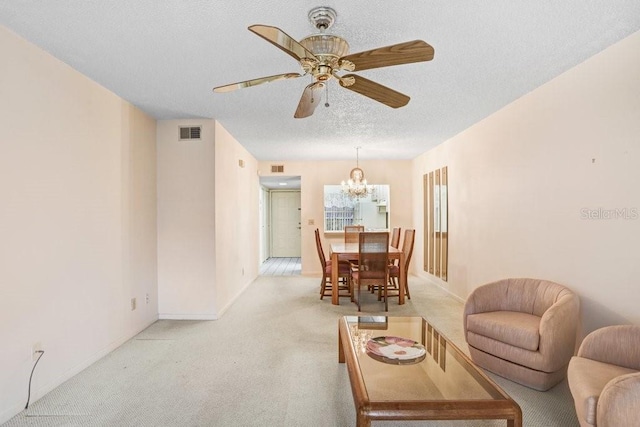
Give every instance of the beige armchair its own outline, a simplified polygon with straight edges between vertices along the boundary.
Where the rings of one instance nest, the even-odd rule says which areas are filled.
[[[478,287],[469,296],[465,304],[463,324],[465,336],[472,360],[478,365],[494,373],[531,388],[542,391],[548,390],[565,378],[568,364],[574,353],[579,312],[579,297],[564,286],[549,281],[534,279],[520,278],[518,279],[505,279]]]
[[[638,426],[640,418],[640,341],[640,325],[619,325],[605,327],[592,332],[583,341],[576,356],[571,359],[568,370],[568,382],[575,404],[578,419],[582,427],[625,427]]]

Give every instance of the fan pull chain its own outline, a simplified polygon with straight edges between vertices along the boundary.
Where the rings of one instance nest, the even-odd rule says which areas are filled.
[[[328,84],[325,84],[326,94],[326,101],[324,105],[328,108],[330,106],[329,101],[329,95]]]

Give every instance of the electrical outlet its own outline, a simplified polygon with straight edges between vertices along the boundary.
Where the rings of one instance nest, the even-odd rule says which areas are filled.
[[[136,298],[132,298],[131,301],[131,311],[137,310],[136,309]]]
[[[147,293],[145,297],[146,304],[149,304],[150,300],[149,294]]]
[[[41,352],[43,352],[43,347],[41,342],[37,342],[33,344],[32,349],[32,360],[35,361],[40,357]]]

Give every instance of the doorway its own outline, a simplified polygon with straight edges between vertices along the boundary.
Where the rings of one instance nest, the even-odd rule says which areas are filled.
[[[260,178],[260,246],[260,274],[273,275],[301,274],[301,178],[297,176],[284,177],[280,176],[270,176]]]

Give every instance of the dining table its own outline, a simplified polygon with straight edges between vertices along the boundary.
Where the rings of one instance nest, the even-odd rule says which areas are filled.
[[[347,259],[351,261],[357,261],[359,258],[359,243],[348,243],[341,242],[330,244],[331,261],[332,265],[337,266],[339,261]],[[406,279],[405,264],[405,259],[404,252],[400,249],[389,246],[388,257],[390,261],[399,260],[399,270],[400,276],[398,281],[399,291],[399,305],[404,304],[405,300]],[[332,304],[339,305],[339,295],[338,286],[332,286]],[[338,268],[331,268],[331,284],[338,284]]]

